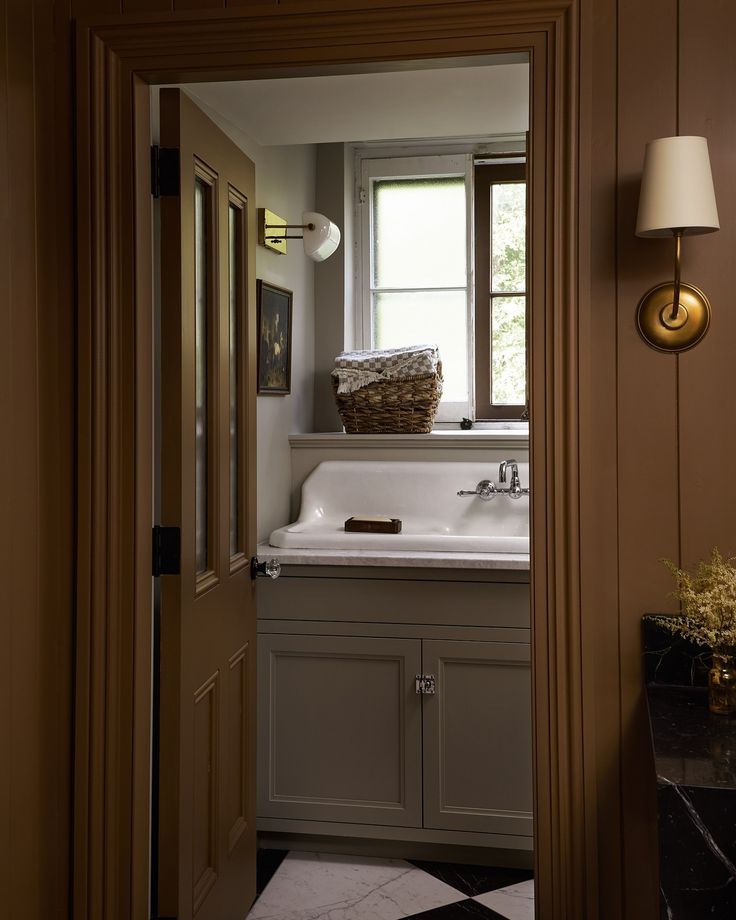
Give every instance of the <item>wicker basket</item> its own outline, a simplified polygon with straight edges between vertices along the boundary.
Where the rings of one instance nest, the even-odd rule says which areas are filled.
[[[437,373],[409,378],[374,382],[350,393],[339,394],[337,377],[332,376],[332,384],[338,409],[347,434],[413,433],[431,433],[442,393],[442,365],[438,363]]]

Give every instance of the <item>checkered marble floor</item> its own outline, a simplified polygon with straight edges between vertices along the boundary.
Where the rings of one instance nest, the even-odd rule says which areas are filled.
[[[439,863],[269,850],[260,850],[258,866],[258,897],[247,920],[403,920],[534,920],[534,890],[531,871]]]

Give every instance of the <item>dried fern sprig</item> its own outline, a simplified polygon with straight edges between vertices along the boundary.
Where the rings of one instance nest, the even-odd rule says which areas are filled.
[[[662,560],[676,580],[676,588],[672,595],[682,603],[682,614],[674,617],[654,617],[655,621],[672,633],[709,648],[736,647],[736,557],[723,558],[716,547],[709,561],[701,561],[692,574],[677,567],[670,560]]]

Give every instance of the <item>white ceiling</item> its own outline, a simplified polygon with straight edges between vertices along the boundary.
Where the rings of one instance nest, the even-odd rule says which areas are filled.
[[[528,63],[503,64],[394,72],[288,78],[186,85],[186,89],[216,111],[251,138],[263,146],[375,140],[464,137],[523,133],[527,130],[529,101]]]

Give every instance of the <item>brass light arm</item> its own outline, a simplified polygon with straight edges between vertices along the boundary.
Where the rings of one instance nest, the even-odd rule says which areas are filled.
[[[677,319],[680,305],[681,275],[681,243],[684,230],[681,228],[673,229],[673,233],[675,240],[675,259],[674,282],[674,289],[672,310],[670,318],[672,322]]]
[[[300,229],[314,230],[316,224],[312,223],[298,225],[280,224],[264,224],[264,232],[270,230],[277,230]],[[276,242],[288,239],[303,239],[303,235],[291,235],[284,233],[270,234],[266,233],[266,239]]]
[[[298,225],[280,224],[265,224],[265,229],[314,229],[315,225],[314,223],[309,223],[305,224]]]

